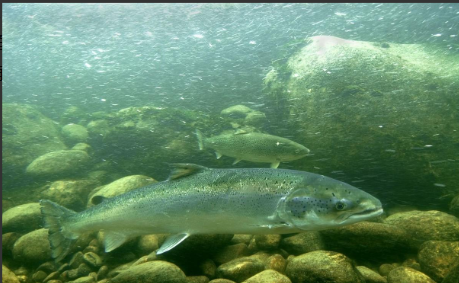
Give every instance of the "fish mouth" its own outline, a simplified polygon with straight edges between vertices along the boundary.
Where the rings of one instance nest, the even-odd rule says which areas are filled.
[[[375,207],[377,208],[372,208],[366,209],[360,212],[355,213],[349,216],[349,219],[360,219],[364,218],[365,219],[375,217],[381,215],[383,212],[383,208],[381,207]]]

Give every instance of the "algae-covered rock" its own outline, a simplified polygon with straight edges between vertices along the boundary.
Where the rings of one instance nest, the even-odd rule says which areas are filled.
[[[450,213],[456,216],[457,217],[459,217],[459,194],[452,199],[452,200],[450,204],[449,209]]]
[[[411,204],[430,206],[445,206],[448,199],[440,196],[453,194],[459,182],[459,164],[452,157],[457,155],[457,142],[459,138],[459,118],[457,93],[459,93],[459,57],[457,53],[445,53],[433,46],[416,44],[390,44],[389,48],[370,42],[348,40],[330,36],[317,36],[309,39],[303,47],[285,61],[278,61],[264,79],[266,106],[272,127],[276,127],[280,136],[293,135],[292,139],[300,143],[313,145],[314,158],[305,162],[295,162],[295,168],[327,175],[331,172],[344,171],[342,182],[355,182],[378,197],[384,198],[386,204]]]
[[[430,278],[430,277],[423,273],[414,269],[407,267],[400,267],[393,269],[387,276],[387,282],[390,283],[435,283],[435,281]]]
[[[244,281],[242,282],[245,283],[291,283],[290,279],[284,275],[274,270],[265,270],[251,277]]]
[[[298,255],[306,253],[313,251],[320,250],[324,249],[325,246],[321,237],[320,233],[317,231],[309,231],[301,233],[282,239],[281,244],[280,243],[281,248],[294,255]]]
[[[455,266],[459,259],[459,241],[452,242],[440,241],[426,241],[419,249],[418,256],[422,271],[428,275],[437,282],[441,282],[446,276]]]
[[[320,250],[322,251],[314,251],[292,258],[288,261],[285,273],[294,283],[307,282],[329,282],[342,283],[347,282],[352,283],[365,282],[365,280],[360,273],[351,259],[342,254],[334,252]]]
[[[154,179],[147,176],[139,175],[134,175],[130,176],[127,176],[112,182],[102,187],[96,188],[91,194],[87,206],[89,207],[98,204],[105,198],[110,198],[127,192],[156,182]]]
[[[270,250],[277,249],[281,240],[281,236],[277,234],[268,234],[264,235],[255,235],[254,240],[255,238],[255,243],[258,249],[265,250]]]
[[[217,268],[217,272],[218,276],[238,282],[244,281],[245,280],[264,270],[264,264],[262,260],[256,257],[241,257],[228,262],[221,265]]]
[[[122,272],[110,280],[110,282],[115,283],[136,283],[140,282],[147,283],[187,283],[186,277],[182,270],[174,264],[168,262],[162,261],[151,261],[139,265],[133,266]]]
[[[88,195],[94,187],[96,187],[98,183],[94,181],[90,180],[63,180],[53,182],[46,190],[42,191],[41,195],[43,199],[47,199],[57,203],[69,209],[79,211],[84,210],[87,201]]]
[[[85,151],[79,150],[61,150],[59,151],[54,151],[43,155],[32,161],[26,168],[26,174],[31,176],[42,177],[57,179],[66,176],[73,176],[80,173],[85,170],[90,162],[90,156]]]
[[[21,205],[11,208],[2,214],[2,232],[5,233],[10,232],[27,233],[36,229],[40,228],[42,225],[42,220],[39,203],[29,203]]]
[[[402,226],[398,226],[380,223],[370,222],[366,221],[343,227],[320,231],[320,233],[327,249],[344,253],[348,255],[378,256],[379,258],[383,258],[393,256],[397,256],[404,251],[411,251],[408,244],[411,239],[411,235],[404,230]]]
[[[213,260],[218,264],[222,264],[230,261],[240,257],[246,256],[249,254],[247,246],[245,243],[236,243],[238,244],[229,245],[221,249],[213,256]]]
[[[35,159],[40,156],[53,151],[66,149],[66,145],[62,141],[58,125],[53,121],[45,116],[33,106],[29,105],[5,103],[2,106],[2,162],[3,190],[7,189],[17,185],[17,181],[23,178],[24,169]]]
[[[376,272],[364,266],[356,266],[357,270],[361,273],[364,278],[366,283],[386,283],[387,281],[388,280]]]
[[[69,124],[62,127],[62,128],[61,132],[64,139],[68,145],[72,146],[77,143],[86,143],[88,138],[88,133],[87,129],[83,126],[76,124]]]
[[[13,256],[15,261],[27,263],[42,263],[52,259],[50,247],[48,239],[48,229],[39,229],[24,235],[15,242],[13,249]]]
[[[450,241],[459,241],[459,219],[446,213],[432,210],[433,211],[414,211],[394,214],[385,219],[384,223],[403,228],[409,233],[410,239],[410,245],[413,247],[417,247],[425,241],[431,240]]]
[[[2,264],[2,283],[20,283],[19,279],[16,276],[12,271]]]

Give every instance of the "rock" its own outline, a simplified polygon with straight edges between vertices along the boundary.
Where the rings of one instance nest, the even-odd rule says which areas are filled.
[[[63,180],[53,182],[48,188],[41,193],[41,198],[53,201],[69,209],[77,211],[81,211],[85,209],[88,196],[92,189],[97,186],[98,183],[96,181],[88,180]]]
[[[105,198],[110,198],[127,192],[150,184],[157,182],[156,180],[147,176],[139,175],[130,175],[132,176],[127,176],[117,180],[100,188],[96,188],[91,194],[87,206],[89,207],[100,203]]]
[[[52,178],[54,180],[64,177],[71,176],[86,171],[90,161],[90,157],[86,152],[79,150],[62,150],[58,151],[54,151],[43,155],[32,161],[26,168],[26,174],[31,176]]]
[[[459,217],[459,194],[452,199],[452,200],[449,206],[449,212],[457,217]]]
[[[385,278],[376,272],[364,266],[356,266],[357,270],[361,273],[364,278],[366,283],[387,283],[387,282],[386,278]]]
[[[4,260],[5,258],[6,257],[12,257],[12,251],[15,243],[22,235],[18,233],[14,232],[12,232],[8,233],[2,234],[2,255]]]
[[[217,253],[213,256],[213,260],[219,265],[230,261],[240,257],[247,256],[248,252],[247,245],[243,243],[237,243],[239,244],[230,245],[223,248]]]
[[[38,263],[47,261],[51,260],[51,252],[48,239],[48,229],[39,229],[24,235],[15,242],[13,249],[13,257],[15,261],[25,262],[30,263]]]
[[[410,245],[417,248],[425,241],[433,240],[446,241],[459,241],[459,219],[446,213],[438,211],[410,211],[412,212],[398,213],[390,216],[384,220],[384,223],[396,226],[404,229],[409,233],[410,241]]]
[[[52,151],[63,150],[67,148],[63,142],[58,128],[55,122],[46,117],[33,106],[28,104],[3,103],[2,106],[2,144],[2,190],[12,189],[16,189],[19,183],[23,183],[30,180],[24,180],[24,169],[36,158]]]
[[[235,234],[232,239],[231,242],[231,244],[234,244],[243,243],[248,245],[250,241],[253,237],[253,235],[249,234]]]
[[[320,250],[307,253],[288,260],[285,273],[294,283],[298,282],[327,282],[342,283],[347,282],[351,283],[362,282],[366,281],[356,268],[353,262],[349,258],[342,254],[334,252]]]
[[[68,145],[72,146],[77,143],[86,143],[88,139],[88,133],[87,129],[83,126],[76,124],[68,124],[63,127],[62,128],[61,132],[64,139]]]
[[[68,281],[68,283],[94,283],[96,282],[94,278],[95,277],[89,276],[84,276],[72,281]]]
[[[159,248],[158,238],[157,235],[153,234],[151,235],[145,235],[140,237],[137,246],[138,253],[141,255],[146,255],[151,253]]]
[[[277,271],[284,274],[286,265],[286,260],[279,254],[275,254],[270,256],[265,260],[265,269],[271,269]]]
[[[251,277],[260,272],[264,269],[264,262],[258,258],[254,257],[241,257],[228,262],[221,265],[217,268],[217,273],[218,277],[222,277],[226,279],[229,279],[234,281],[239,282],[243,281]]]
[[[36,229],[40,228],[42,224],[42,220],[39,203],[29,203],[21,205],[12,208],[6,211],[2,215],[2,233],[14,232],[23,233],[27,233]]]
[[[407,246],[410,240],[410,235],[401,227],[387,224],[370,222],[364,221],[347,226],[334,229],[319,231],[327,249],[344,253],[348,255],[361,255],[365,256],[378,254],[378,258],[397,257],[402,251],[408,251]]]
[[[459,282],[459,261],[457,261],[454,266],[451,270],[446,276],[442,282],[443,283],[455,283]]]
[[[420,265],[423,272],[429,276],[434,280],[438,282],[442,281],[455,265],[458,260],[459,262],[459,241],[454,242],[438,241],[427,241],[421,245],[418,255]]]
[[[83,255],[83,260],[90,266],[94,268],[97,268],[101,266],[102,264],[102,259],[96,253],[92,252],[88,252]]]
[[[390,272],[391,271],[396,268],[400,267],[400,264],[396,263],[390,264],[385,263],[387,264],[382,264],[379,268],[379,273],[383,276],[387,276]]]
[[[203,274],[209,278],[213,278],[215,277],[217,268],[216,265],[213,260],[207,259],[200,264],[199,269],[201,272]]]
[[[298,255],[306,253],[313,251],[320,250],[324,249],[324,244],[321,237],[319,232],[315,231],[309,231],[307,232],[300,233],[293,236],[288,237],[281,240],[280,247],[289,253],[294,255]]]
[[[276,271],[272,270],[265,270],[251,277],[244,281],[244,283],[291,283],[290,279],[284,275]]]
[[[43,282],[43,280],[49,275],[43,271],[40,270],[36,272],[32,275],[32,279],[36,282]]]
[[[459,164],[451,156],[457,156],[457,143],[459,132],[448,129],[459,129],[459,119],[448,117],[448,123],[436,125],[445,118],[445,110],[450,108],[431,105],[432,99],[439,105],[448,105],[453,101],[453,108],[458,106],[456,83],[459,79],[458,54],[445,54],[429,44],[391,44],[389,49],[372,42],[357,41],[321,35],[310,38],[304,45],[297,48],[287,60],[280,60],[273,64],[272,69],[264,78],[265,108],[270,119],[270,127],[277,129],[279,136],[291,135],[290,139],[303,143],[304,133],[292,129],[308,129],[312,141],[315,160],[320,160],[321,166],[314,172],[326,175],[338,168],[346,168],[345,175],[349,182],[355,181],[375,195],[384,197],[385,207],[396,203],[413,204],[419,207],[443,207],[445,200],[441,196],[454,190],[459,182]],[[296,170],[311,170],[311,165],[295,163]],[[410,105],[405,103],[415,96],[417,103]],[[378,165],[370,166],[369,155]],[[339,140],[339,152],[332,150]],[[371,70],[385,70],[379,73]],[[423,198],[412,198],[416,195]],[[347,164],[353,164],[351,169]]]
[[[187,279],[187,283],[208,283],[210,279],[205,276],[187,276],[186,281]]]
[[[402,266],[404,266],[412,268],[416,270],[421,271],[421,267],[419,263],[414,259],[413,258],[409,258],[405,260],[402,264]]]
[[[19,279],[18,279],[14,273],[5,266],[2,263],[2,283],[20,283]]]
[[[400,267],[393,269],[387,276],[387,282],[390,283],[435,283],[435,281],[433,280],[428,276],[421,272],[411,268],[407,267]]]
[[[110,282],[115,283],[135,283],[139,282],[148,283],[186,283],[186,277],[184,273],[175,265],[171,263],[163,261],[152,261],[131,267],[112,278]]]
[[[193,254],[201,258],[205,258],[209,255],[212,255],[221,248],[225,246],[229,243],[233,236],[232,234],[196,234],[189,237],[179,245],[172,250],[168,251],[168,255],[171,256],[187,254]]]
[[[281,240],[281,235],[277,234],[269,234],[263,235],[255,235],[254,237],[257,248],[261,250],[272,250],[277,249]]]
[[[230,116],[234,118],[244,118],[250,113],[254,112],[254,110],[246,106],[242,105],[236,105],[224,109],[221,111],[221,115],[224,116]]]
[[[236,282],[231,280],[225,279],[215,279],[213,280],[212,280],[208,283],[236,283]]]

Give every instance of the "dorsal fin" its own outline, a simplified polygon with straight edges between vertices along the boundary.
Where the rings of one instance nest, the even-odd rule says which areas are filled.
[[[195,164],[189,163],[169,163],[169,164],[172,168],[172,170],[168,180],[173,180],[187,176],[194,174],[209,168]]]

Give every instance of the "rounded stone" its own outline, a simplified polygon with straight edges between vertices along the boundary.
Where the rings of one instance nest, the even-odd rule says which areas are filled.
[[[248,254],[248,249],[246,244],[242,243],[237,243],[239,244],[230,245],[223,248],[217,253],[213,256],[213,260],[218,264],[222,264],[241,257],[249,255]]]
[[[62,127],[62,128],[61,132],[63,137],[67,144],[72,145],[76,144],[77,143],[83,143],[87,142],[88,137],[88,133],[87,129],[83,126],[76,124],[69,124]]]
[[[39,229],[24,235],[15,242],[13,249],[13,257],[15,261],[25,262],[30,263],[39,263],[52,260],[50,247],[48,239],[48,229],[44,229]]]
[[[421,264],[421,270],[432,278],[436,281],[441,282],[446,276],[455,266],[458,261],[459,263],[459,241],[454,242],[440,241],[427,241],[421,245],[418,255],[420,266]]]
[[[80,211],[85,209],[86,205],[87,196],[97,184],[97,181],[87,180],[61,180],[53,182],[46,190],[41,192],[41,198],[53,201],[63,206],[72,210]]]
[[[245,283],[291,283],[290,279],[284,275],[276,271],[272,270],[265,270],[251,277],[244,281],[242,282]]]
[[[321,236],[319,232],[315,231],[307,231],[309,232],[300,233],[290,237],[285,238],[281,240],[280,247],[289,253],[294,255],[298,255],[318,250],[324,250],[324,244]]]
[[[288,260],[286,270],[286,274],[294,283],[307,282],[323,282],[346,283],[350,283],[365,282],[365,280],[355,266],[352,260],[342,254],[334,252],[321,250],[307,253]]]
[[[2,283],[20,283],[19,279],[17,277],[12,271],[2,264]]]
[[[270,269],[283,273],[285,272],[285,268],[287,263],[285,259],[279,254],[275,254],[270,256],[265,260],[265,269]]]
[[[400,283],[409,282],[418,283],[416,282],[423,283],[435,283],[435,281],[425,274],[421,272],[411,268],[402,266],[394,269],[387,275],[387,283]]]
[[[50,152],[41,156],[34,160],[27,166],[26,170],[26,174],[33,176],[42,177],[52,177],[55,179],[65,176],[69,176],[78,173],[86,168],[90,161],[90,157],[86,152],[79,150],[62,150]]]
[[[29,203],[16,206],[6,211],[2,215],[2,233],[15,232],[22,233],[26,233],[40,228],[42,224],[42,219],[41,214],[40,207],[39,203]]]
[[[364,266],[356,266],[357,270],[361,273],[367,283],[385,283],[387,282],[385,278],[376,272]]]
[[[131,267],[111,279],[111,283],[135,283],[139,282],[148,283],[187,283],[186,277],[182,270],[174,264],[168,262],[162,261],[152,261]]]
[[[153,234],[149,235],[147,235],[141,236],[137,244],[137,248],[140,255],[146,255],[151,253],[159,248],[158,239],[157,235]]]
[[[157,181],[150,177],[141,175],[130,175],[114,181],[102,187],[97,188],[91,192],[87,206],[89,207],[98,204],[103,201],[104,198],[110,198],[127,192],[150,184],[157,182]]]
[[[254,257],[241,257],[228,262],[221,265],[217,268],[217,273],[218,277],[221,277],[239,282],[243,281],[264,270],[264,262],[258,258]]]
[[[255,237],[254,237],[257,248],[263,250],[270,250],[277,249],[281,240],[281,235],[277,234],[270,234],[262,235],[264,234],[260,235],[255,235]]]
[[[413,211],[393,214],[384,220],[384,223],[397,226],[404,229],[409,233],[410,239],[410,245],[416,248],[420,246],[423,242],[431,240],[448,241],[459,241],[459,219],[446,213],[432,210],[433,211]]]

